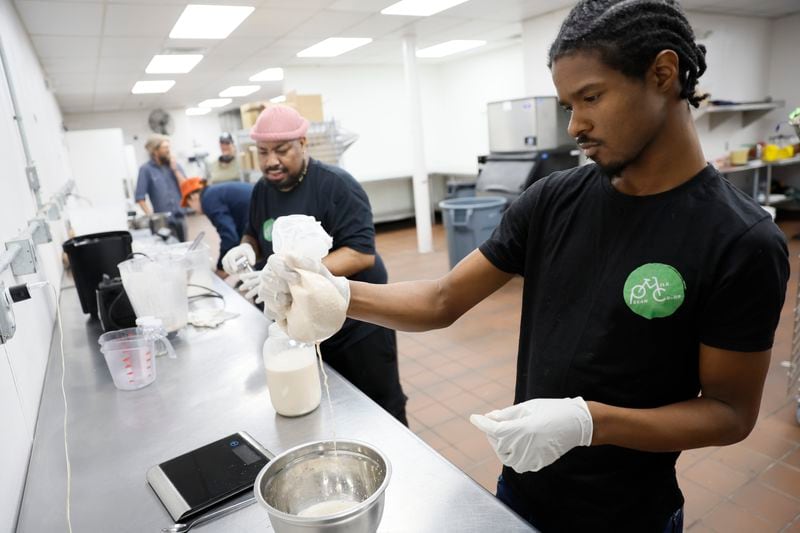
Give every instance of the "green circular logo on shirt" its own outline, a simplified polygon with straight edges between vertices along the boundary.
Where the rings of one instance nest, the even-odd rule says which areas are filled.
[[[263,224],[262,228],[262,232],[264,239],[268,242],[272,242],[272,233],[273,227],[275,220],[272,218],[268,218]]]
[[[636,268],[628,277],[624,285],[623,294],[626,305],[635,313],[647,319],[667,317],[673,314],[683,304],[685,293],[685,283],[679,272],[672,266],[660,263],[649,263]]]

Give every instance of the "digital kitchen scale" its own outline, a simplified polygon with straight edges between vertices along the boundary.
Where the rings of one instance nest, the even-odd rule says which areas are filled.
[[[249,435],[245,432],[238,432],[150,468],[147,472],[147,481],[171,516],[177,522],[181,522],[233,497],[253,488],[257,475],[273,456]]]

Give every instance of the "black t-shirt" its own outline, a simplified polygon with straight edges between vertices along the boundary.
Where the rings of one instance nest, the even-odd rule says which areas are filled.
[[[479,249],[499,269],[524,276],[515,404],[534,398],[579,397],[621,407],[651,408],[695,398],[700,392],[698,361],[700,343],[723,349],[746,352],[770,349],[784,299],[789,269],[785,238],[766,212],[709,166],[681,186],[661,194],[639,197],[619,193],[595,164],[552,174],[533,185],[510,206],[497,230]],[[673,469],[679,453],[649,453],[613,446],[577,447],[540,472],[519,474],[506,467],[503,473],[512,490],[527,503],[545,531],[662,531],[670,514],[684,503]]]
[[[348,247],[358,252],[375,255],[375,266],[352,275],[349,279],[378,284],[387,282],[387,271],[375,248],[375,232],[369,200],[361,185],[345,170],[310,159],[305,177],[295,188],[287,192],[278,191],[262,178],[255,186],[250,203],[249,223],[245,230],[245,234],[257,239],[263,259],[256,268],[262,268],[267,258],[273,253],[272,242],[272,227],[276,218],[286,215],[299,214],[313,216],[333,239],[332,251],[342,247]],[[340,331],[321,345],[329,352],[343,349],[362,339],[379,327],[348,318]]]

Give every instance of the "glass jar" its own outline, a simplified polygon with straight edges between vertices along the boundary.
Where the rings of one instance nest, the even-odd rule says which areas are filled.
[[[321,399],[321,388],[315,346],[298,342],[289,338],[274,322],[269,328],[268,335],[262,350],[267,383],[272,404],[278,414],[291,417],[304,415],[316,409]]]

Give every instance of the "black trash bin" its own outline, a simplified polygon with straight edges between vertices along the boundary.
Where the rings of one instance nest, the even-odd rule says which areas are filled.
[[[128,257],[132,252],[132,238],[130,233],[126,231],[115,231],[78,236],[63,243],[62,247],[68,257],[79,298],[83,312],[96,318],[98,310],[95,292],[104,274],[112,278],[120,276],[117,265]]]

